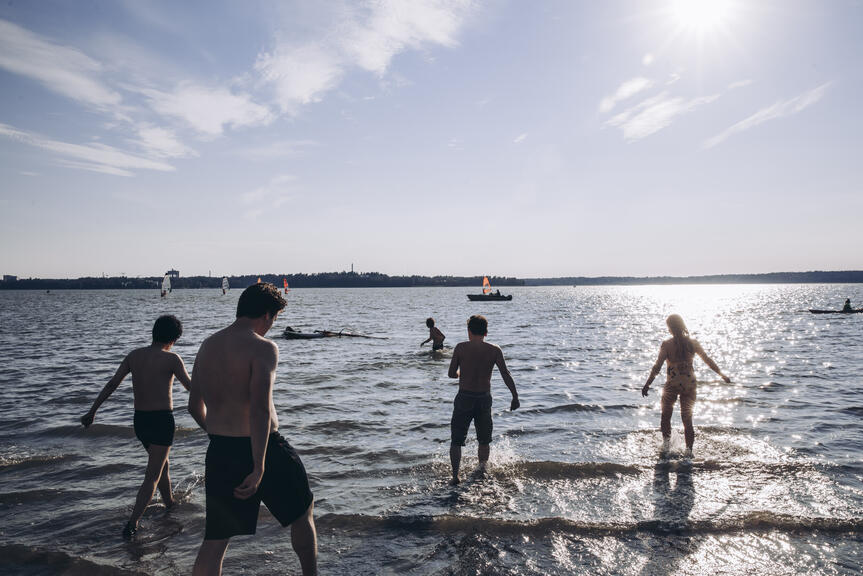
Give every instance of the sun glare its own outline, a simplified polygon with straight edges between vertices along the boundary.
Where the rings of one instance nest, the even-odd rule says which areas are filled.
[[[674,0],[672,7],[673,13],[681,27],[704,31],[722,25],[730,16],[732,2],[728,0]]]

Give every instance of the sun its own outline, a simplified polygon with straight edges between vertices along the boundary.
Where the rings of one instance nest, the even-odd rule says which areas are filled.
[[[673,0],[672,11],[680,27],[704,31],[722,26],[731,15],[733,4],[731,0]]]

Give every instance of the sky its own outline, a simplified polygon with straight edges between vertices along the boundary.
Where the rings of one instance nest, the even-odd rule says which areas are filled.
[[[185,276],[354,270],[389,274],[517,276],[681,275],[863,269],[859,215],[863,210],[863,0],[731,0],[479,1],[467,0],[279,1],[13,0],[0,5],[0,274],[55,278],[103,275],[156,276],[173,267]]]

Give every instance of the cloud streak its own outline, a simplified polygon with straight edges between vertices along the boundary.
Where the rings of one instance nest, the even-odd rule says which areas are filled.
[[[703,144],[704,148],[711,148],[720,144],[733,135],[746,131],[768,121],[798,114],[804,110],[820,101],[826,93],[830,83],[826,83],[790,99],[779,101],[758,111],[750,116],[736,123],[714,136],[706,140]]]
[[[673,97],[666,91],[649,98],[608,120],[607,125],[620,128],[626,141],[630,142],[642,139],[655,133],[667,127],[676,119],[718,99],[719,95],[713,95],[688,99],[680,97]]]
[[[383,0],[365,3],[358,9],[349,4],[344,7],[344,14],[326,31],[318,35],[315,40],[299,43],[294,40],[277,40],[273,49],[258,56],[255,69],[264,83],[273,88],[278,106],[283,113],[295,114],[300,106],[319,101],[323,95],[337,87],[346,73],[353,69],[360,69],[382,76],[386,73],[394,57],[404,51],[432,46],[454,47],[457,43],[456,37],[472,10],[472,2],[465,0]]]
[[[107,86],[100,78],[103,71],[101,64],[77,49],[53,43],[36,34],[5,20],[0,20],[0,68],[33,79],[52,91],[89,106],[102,109],[112,109],[120,106],[122,98],[119,93]]]
[[[54,153],[60,157],[59,164],[68,167],[96,172],[121,176],[134,176],[133,170],[149,170],[167,172],[173,171],[174,167],[162,161],[131,154],[117,148],[98,143],[83,145],[54,140],[34,133],[22,131],[8,125],[0,123],[0,135],[19,142]]]
[[[170,93],[152,89],[143,89],[142,93],[146,95],[153,110],[162,115],[182,120],[200,134],[209,137],[221,135],[227,127],[238,128],[263,125],[270,123],[274,117],[268,108],[253,102],[251,96],[245,93],[235,93],[225,87],[209,87],[193,84],[182,84]]]
[[[619,103],[649,88],[653,85],[653,81],[647,78],[641,77],[636,77],[622,83],[613,94],[605,97],[600,101],[599,110],[602,113],[608,113]]]

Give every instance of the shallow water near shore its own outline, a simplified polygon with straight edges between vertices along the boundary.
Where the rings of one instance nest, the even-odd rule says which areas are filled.
[[[807,308],[839,308],[846,297],[863,302],[861,285],[716,286],[503,288],[513,302],[468,302],[465,288],[295,289],[270,335],[280,346],[280,364],[274,395],[283,435],[300,451],[315,495],[321,574],[785,574],[792,573],[855,574],[863,570],[863,315],[813,316]],[[201,339],[232,321],[240,290],[178,290],[161,300],[157,291],[0,292],[0,574],[188,574],[204,531],[203,471],[207,439],[185,410],[187,393],[176,383],[174,393],[178,429],[171,455],[171,475],[181,504],[167,512],[157,499],[146,511],[139,533],[131,544],[119,538],[143,475],[146,456],[132,430],[131,378],[103,406],[87,430],[77,423],[129,349],[148,343],[153,320],[163,312],[179,315],[186,331],[175,348],[190,370]],[[466,338],[465,319],[476,312],[489,317],[489,341],[501,345],[520,393],[522,408],[509,412],[509,394],[496,371],[492,382],[494,427],[490,467],[485,475],[474,474],[476,443],[472,427],[464,453],[462,485],[449,487],[449,423],[456,386],[446,375],[452,345]],[[662,375],[645,400],[639,393],[665,333],[665,315],[680,312],[694,335],[734,382],[726,385],[697,358],[698,389],[695,458],[682,459],[682,429],[676,412],[672,453],[661,458],[658,425]],[[257,536],[234,538],[225,561],[226,574],[299,574],[299,566],[284,529],[262,508]],[[300,331],[323,329],[381,336],[387,339],[333,338],[304,341],[278,338],[287,324]],[[433,356],[418,344],[427,337],[425,318],[432,315],[447,336],[445,353]]]

